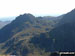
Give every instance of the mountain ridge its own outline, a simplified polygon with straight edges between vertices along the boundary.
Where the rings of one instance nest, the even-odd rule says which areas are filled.
[[[1,43],[3,43],[0,47],[0,52],[1,50],[2,54],[12,54],[20,56],[37,56],[35,55],[40,56],[40,55],[43,56],[49,56],[50,54],[50,52],[60,51],[58,52],[62,51],[66,52],[67,51],[75,51],[74,46],[75,46],[74,42],[75,43],[74,41],[75,37],[74,39],[75,34],[74,36],[75,30],[75,21],[73,19],[75,18],[74,14],[75,16],[75,10],[73,11],[72,11],[66,14],[56,18],[56,19],[53,20],[49,19],[51,20],[47,19],[47,21],[45,18],[41,17],[36,17],[31,14],[24,14],[19,16],[13,21],[11,23],[0,30],[0,39],[7,37],[5,41],[4,38]],[[4,35],[6,36],[1,36]]]
[[[36,36],[34,38],[32,38],[30,42],[34,44],[34,46],[37,46],[38,48],[41,48],[41,47],[44,48],[46,51],[49,51],[49,52],[55,52],[55,51],[58,51],[58,52],[74,52],[75,50],[74,47],[75,47],[75,42],[74,39],[75,39],[74,37],[75,37],[75,34],[74,33],[75,33],[75,9],[70,12],[64,15],[64,17],[59,21],[58,26],[51,30],[50,32],[47,33],[41,34],[42,36],[44,36],[45,39],[42,38],[41,36],[38,36],[36,37]],[[43,46],[43,43],[45,46]],[[46,43],[48,43],[47,45]],[[69,20],[68,19],[69,19]],[[62,21],[62,22],[61,22]],[[63,24],[64,23],[64,24]],[[57,24],[56,24],[57,25]],[[44,35],[45,35],[45,36]],[[45,41],[45,42],[44,42]],[[50,41],[51,41],[51,42]],[[46,47],[45,47],[46,46]]]

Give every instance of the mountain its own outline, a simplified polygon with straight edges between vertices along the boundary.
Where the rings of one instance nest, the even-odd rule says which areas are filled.
[[[4,27],[6,25],[10,23],[12,21],[0,21],[0,29]]]
[[[43,53],[45,52],[40,49],[40,52],[39,49],[35,48],[33,44],[29,42],[31,39],[32,38],[35,36],[37,36],[41,34],[39,33],[44,33],[50,31],[54,28],[54,26],[57,22],[53,20],[43,20],[43,17],[36,17],[31,14],[24,14],[22,15],[21,15],[15,18],[17,19],[14,20],[9,24],[4,27],[0,30],[0,50],[1,52],[0,53],[3,54],[12,54],[20,56],[31,56],[32,55],[33,56],[38,55],[36,56],[42,55],[42,56],[47,53]]]
[[[46,52],[57,52],[55,51],[64,52],[75,52],[75,47],[74,49],[75,45],[75,9],[70,12],[64,15],[62,19],[59,21],[58,26],[57,26],[49,32],[40,34],[41,35],[36,36],[31,39],[30,43],[33,43],[36,48],[44,49]],[[57,24],[56,23],[56,25],[57,25]]]
[[[18,17],[13,21],[9,24],[5,26],[5,27],[0,30],[0,37],[1,41],[0,42],[3,42],[12,37],[13,35],[22,30],[22,28],[25,28],[30,26],[26,24],[28,26],[24,26],[25,21],[29,20],[30,18],[34,19],[36,17],[29,15],[27,16],[28,15],[21,15]],[[33,23],[31,19],[30,21],[32,23]],[[25,19],[24,16],[26,16]],[[18,19],[17,20],[17,18],[18,18]],[[18,30],[18,28],[19,28],[19,29]],[[14,33],[14,31],[15,31],[15,32]],[[6,33],[7,33],[7,34],[6,35]],[[1,37],[2,37],[2,38],[1,39]]]
[[[75,15],[75,9],[71,11],[67,14],[66,13],[61,21],[60,19],[59,25],[68,23],[72,22],[71,23],[74,21],[75,21],[74,17],[75,17],[74,13]]]
[[[24,14],[24,15],[20,15],[20,16],[16,17],[16,19],[11,22],[11,23],[2,28],[0,31],[0,38],[1,39],[0,42],[3,42],[9,39],[9,38],[11,38],[13,35],[23,30],[30,28],[37,28],[37,29],[42,29],[43,30],[43,29],[48,30],[49,28],[52,28],[52,27],[56,22],[50,20],[43,20],[44,19],[39,18],[32,15],[30,14]],[[45,29],[45,28],[48,28],[48,29]],[[44,28],[42,29],[42,28]]]
[[[54,29],[49,33],[55,40],[55,44],[53,45],[56,47],[54,47],[56,51],[73,51],[74,53],[75,49],[74,46],[75,48],[75,39],[74,41],[75,37],[75,33],[74,35],[75,31],[75,9],[65,15],[61,20],[59,23],[60,25]]]

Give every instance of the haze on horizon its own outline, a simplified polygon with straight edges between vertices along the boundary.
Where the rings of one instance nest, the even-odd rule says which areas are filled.
[[[28,13],[30,13],[36,16],[47,16],[45,15],[52,16],[56,16],[67,13],[68,12],[75,8],[75,0],[0,0],[0,17],[6,17],[13,16],[17,16],[21,14]]]

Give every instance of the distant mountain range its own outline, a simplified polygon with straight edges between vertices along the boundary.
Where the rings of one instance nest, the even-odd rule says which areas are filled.
[[[6,25],[10,23],[12,21],[0,21],[0,29],[4,27]]]
[[[75,40],[74,42],[75,36],[75,9],[70,12],[66,14],[62,15],[58,17],[44,16],[46,17],[36,17],[31,14],[24,14],[19,16],[9,24],[8,24],[1,29],[0,30],[0,54],[11,54],[21,56],[50,56],[50,52],[63,51],[75,51]]]
[[[12,16],[14,17],[0,17],[0,29],[4,27],[4,26],[8,24],[13,20],[14,20],[16,16]]]
[[[0,21],[11,21],[15,19],[17,17],[15,16],[10,16],[8,17],[0,17]]]

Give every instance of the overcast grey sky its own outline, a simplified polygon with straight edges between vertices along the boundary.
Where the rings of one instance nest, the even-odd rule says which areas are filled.
[[[68,12],[75,8],[75,0],[0,0],[0,17],[11,16],[15,16],[26,13],[30,13],[36,16],[38,16],[41,15],[39,16],[44,15],[42,16],[46,15],[50,15],[54,16],[63,14]]]

